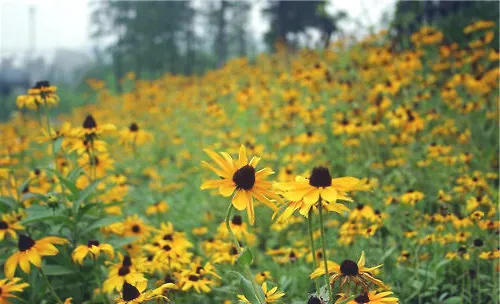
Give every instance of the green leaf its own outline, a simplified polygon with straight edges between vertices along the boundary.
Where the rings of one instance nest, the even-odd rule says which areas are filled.
[[[72,269],[64,267],[65,266],[55,265],[44,265],[43,268],[43,272],[48,276],[54,276],[69,275],[74,274],[74,271]]]
[[[23,191],[29,184],[31,180],[32,179],[29,179],[27,180],[22,184],[18,187],[18,191],[19,193],[23,193]]]
[[[84,189],[83,190],[79,192],[77,200],[73,203],[73,209],[75,210],[75,214],[78,213],[81,204],[89,197],[93,194],[95,194],[97,186],[102,180],[103,179],[98,179],[93,182]]]
[[[63,140],[63,138],[61,137],[57,138],[53,143],[53,149],[55,154],[56,154],[60,151]]]
[[[9,209],[13,209],[16,204],[16,200],[14,198],[5,196],[0,196],[0,204],[8,208]]]
[[[112,224],[116,222],[120,221],[121,218],[117,216],[112,216],[108,217],[105,217],[96,221],[95,222],[91,224],[81,232],[84,235],[102,227],[105,226]]]
[[[446,299],[441,303],[444,304],[457,304],[461,303],[462,300],[461,297],[455,296],[456,297],[451,297],[447,299]]]
[[[242,266],[249,266],[252,264],[253,260],[253,255],[250,249],[249,248],[245,248],[243,252],[241,253],[237,259],[237,263]]]
[[[47,220],[60,221],[64,222],[68,224],[72,224],[71,220],[67,216],[63,215],[59,212],[55,212],[51,209],[43,206],[38,205],[34,205],[27,209],[26,208],[27,213],[27,217],[20,221],[21,224],[25,224],[44,221]]]
[[[69,179],[65,178],[62,174],[55,170],[48,168],[46,170],[56,175],[61,183],[67,188],[68,188],[75,198],[78,197],[78,194],[80,191],[76,186],[74,182]]]
[[[21,198],[21,201],[25,201],[30,199],[32,198],[36,198],[45,199],[45,196],[41,194],[35,193],[25,193],[27,194],[23,194]]]
[[[240,286],[242,294],[246,297],[249,302],[253,304],[259,304],[259,302],[254,293],[254,290],[251,282],[245,278],[242,274],[238,273],[237,274],[240,279]],[[259,298],[261,299],[261,303],[265,303],[265,297],[262,288],[259,286],[257,286],[257,290]]]
[[[109,242],[115,247],[121,247],[131,243],[133,243],[139,239],[140,238],[132,236],[130,237],[125,237],[118,239],[116,239]]]

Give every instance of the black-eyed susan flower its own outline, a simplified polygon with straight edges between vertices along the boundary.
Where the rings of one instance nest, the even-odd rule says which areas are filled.
[[[137,304],[146,302],[155,299],[163,299],[169,301],[167,297],[163,295],[165,289],[169,289],[176,288],[176,284],[168,283],[164,284],[157,288],[153,290],[146,291],[147,285],[147,280],[143,280],[132,283],[129,283],[125,281],[122,286],[120,296],[116,299],[116,303],[123,304]]]
[[[308,179],[298,175],[295,182],[278,183],[274,186],[283,194],[285,198],[293,202],[303,201],[304,205],[297,206],[298,203],[288,206],[291,208],[300,209],[302,215],[307,216],[308,211],[321,200],[325,208],[330,211],[341,213],[350,210],[345,205],[337,202],[337,200],[343,200],[352,201],[347,192],[358,190],[364,190],[364,186],[361,180],[357,178],[351,177],[332,178],[328,169],[324,167],[315,167]]]
[[[1,219],[0,222],[0,241],[5,239],[6,234],[11,236],[10,237],[13,239],[17,239],[17,235],[15,231],[24,230],[24,228],[15,217],[9,214],[3,214]]]
[[[256,167],[261,158],[254,156],[249,162],[247,155],[245,146],[241,145],[239,153],[238,161],[234,161],[228,153],[222,152],[219,154],[209,150],[204,150],[215,163],[216,167],[204,161],[203,160],[202,165],[217,174],[222,179],[218,180],[210,180],[205,182],[201,185],[201,189],[218,188],[221,195],[228,197],[234,193],[232,200],[233,206],[238,210],[247,210],[249,221],[252,225],[255,220],[254,206],[253,199],[256,199],[273,210],[277,209],[274,203],[270,198],[279,199],[277,195],[271,191],[271,183],[265,180],[266,177],[274,173],[270,168],[264,168],[256,171]]]
[[[64,238],[52,236],[46,237],[36,241],[26,235],[20,235],[18,241],[18,250],[6,260],[4,268],[5,274],[7,278],[13,278],[18,264],[25,273],[30,273],[30,263],[39,268],[41,267],[42,257],[45,256],[52,256],[57,255],[59,251],[53,244],[66,244],[68,241]]]
[[[146,214],[148,215],[150,215],[168,212],[169,206],[165,201],[159,201],[155,203],[150,205],[146,208]]]
[[[340,298],[335,303],[358,304],[382,304],[399,303],[399,299],[391,295],[394,293],[390,291],[376,292],[378,291],[367,291],[369,292],[364,292],[355,297],[355,298],[345,302],[349,297],[345,294],[339,294]]]
[[[266,303],[272,303],[276,302],[281,298],[285,296],[285,292],[278,291],[278,287],[276,286],[270,289],[269,290],[266,282],[263,282],[261,288],[262,286],[262,291],[264,292],[265,302]],[[251,302],[243,295],[238,295],[238,299],[242,302],[246,304],[251,304]]]
[[[123,256],[118,252],[119,262],[110,266],[108,274],[108,278],[104,281],[103,286],[103,292],[111,293],[115,290],[120,290],[125,282],[134,283],[146,280],[142,272],[140,272],[130,256]]]
[[[129,125],[129,127],[124,130],[120,132],[120,143],[126,147],[130,147],[131,146],[135,148],[136,146],[140,146],[152,140],[152,134],[143,130],[135,121]]]
[[[259,284],[261,284],[265,282],[266,280],[269,281],[273,279],[271,273],[272,272],[267,271],[263,271],[258,273],[255,275],[255,281]]]
[[[382,288],[386,288],[386,285],[380,280],[374,277],[376,270],[383,266],[379,265],[372,267],[365,267],[365,255],[363,250],[357,263],[351,260],[344,260],[340,265],[332,261],[328,261],[328,269],[330,277],[330,283],[332,284],[339,280],[341,287],[349,281],[353,282],[357,285],[367,288],[370,282]],[[314,272],[310,274],[310,278],[313,279],[325,274],[325,268],[321,266],[317,268]]]
[[[124,236],[133,236],[137,237],[141,240],[142,240],[146,239],[149,235],[151,228],[149,225],[145,224],[143,220],[137,215],[133,215],[128,217],[127,217],[123,223],[124,228],[123,233]]]
[[[83,259],[90,253],[93,259],[97,259],[101,251],[107,254],[110,259],[114,259],[114,250],[112,246],[108,244],[102,243],[96,240],[89,240],[87,245],[80,245],[76,247],[72,254],[72,258],[76,263],[83,264]]]
[[[26,283],[21,283],[21,279],[16,277],[15,277],[11,279],[4,279],[0,280],[0,303],[5,304],[11,303],[9,299],[16,298],[18,297],[12,293],[15,292],[21,292],[30,285]]]

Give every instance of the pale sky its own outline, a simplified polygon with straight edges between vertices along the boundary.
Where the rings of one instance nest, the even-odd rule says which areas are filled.
[[[89,30],[90,0],[0,0],[0,56],[26,54],[30,46],[30,16],[29,11],[32,6],[35,12],[35,48],[37,54],[47,55],[60,47],[88,52],[92,46],[92,42],[89,37]],[[331,7],[347,11],[349,15],[362,21],[364,25],[373,25],[378,23],[384,11],[391,9],[397,0],[331,0]],[[261,0],[255,5],[251,15],[251,24],[259,38],[269,26],[260,16],[260,10],[265,2]],[[354,24],[350,24],[349,28],[353,29]]]

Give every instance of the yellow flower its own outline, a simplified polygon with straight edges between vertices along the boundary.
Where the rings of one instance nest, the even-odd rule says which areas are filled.
[[[333,284],[336,280],[341,280],[340,287],[342,287],[346,282],[351,281],[358,285],[365,287],[367,287],[368,283],[372,283],[382,288],[386,288],[386,285],[380,280],[374,277],[375,271],[383,265],[378,265],[374,267],[365,267],[365,254],[363,250],[357,263],[351,260],[344,260],[340,265],[334,262],[328,260],[328,270],[330,275],[330,283]],[[325,267],[320,266],[310,274],[310,278],[313,279],[325,274]]]
[[[83,260],[87,254],[91,253],[93,259],[97,259],[101,251],[107,254],[110,259],[114,259],[114,250],[112,246],[108,244],[102,243],[96,240],[89,240],[87,245],[80,245],[76,247],[72,254],[72,258],[76,263],[83,264]]]
[[[105,280],[103,284],[103,292],[112,293],[113,290],[118,290],[122,287],[125,282],[135,283],[137,282],[146,280],[143,274],[138,271],[136,267],[129,255],[124,257],[118,252],[120,263],[111,266],[108,273],[108,279]]]
[[[142,280],[131,284],[125,281],[123,284],[121,293],[120,297],[116,298],[116,304],[136,304],[146,302],[151,300],[160,298],[169,301],[167,297],[163,295],[164,289],[171,288],[169,289],[176,288],[176,284],[168,283],[164,284],[157,288],[149,291],[145,291],[147,287],[147,280]]]
[[[20,235],[18,242],[18,247],[19,251],[16,252],[6,260],[4,268],[5,274],[8,279],[13,277],[18,264],[25,273],[30,273],[30,263],[40,268],[42,260],[41,257],[46,256],[55,256],[60,251],[52,244],[65,244],[69,241],[59,237],[46,237],[36,241],[25,235]]]
[[[398,298],[389,295],[394,294],[390,291],[386,291],[377,293],[376,291],[367,291],[369,292],[364,292],[353,299],[349,301],[347,301],[346,304],[382,304],[399,303]],[[349,297],[344,294],[339,294],[340,298],[334,303],[345,303],[344,301]]]
[[[10,215],[6,214],[5,214],[3,215],[2,216],[2,220],[0,220],[0,241],[4,239],[6,234],[10,235],[12,239],[17,239],[16,229],[17,230],[24,230],[24,227],[18,223],[18,220],[14,217]]]
[[[264,283],[264,281],[268,280],[272,280],[272,276],[270,272],[268,271],[262,271],[264,272],[260,272],[255,275],[255,279],[258,284],[260,284]]]
[[[147,215],[151,215],[160,213],[164,213],[168,211],[169,207],[169,205],[164,201],[159,201],[147,207],[146,212]]]
[[[22,280],[19,278],[15,277],[9,280],[7,279],[0,280],[0,303],[5,304],[11,303],[10,302],[9,298],[16,298],[18,297],[11,293],[14,292],[22,292],[25,288],[29,286],[29,284],[25,283],[18,283]]]
[[[201,185],[201,189],[218,188],[221,195],[228,197],[234,193],[232,200],[233,206],[239,211],[247,209],[247,212],[250,224],[254,224],[255,219],[253,198],[254,198],[274,210],[278,209],[270,198],[280,199],[277,195],[271,191],[271,183],[265,180],[266,177],[274,173],[270,168],[264,168],[258,171],[254,170],[261,158],[254,156],[249,162],[247,156],[245,146],[241,145],[239,153],[239,157],[238,161],[234,161],[229,154],[221,151],[220,155],[210,150],[204,150],[215,163],[219,167],[216,167],[204,161],[203,160],[202,165],[217,174],[222,179],[218,180],[210,180],[205,182]]]
[[[278,291],[278,287],[277,286],[272,288],[273,289],[268,290],[267,283],[265,282],[263,283],[262,284],[262,289],[264,293],[265,299],[265,303],[271,303],[276,302],[285,295],[285,293],[280,291]],[[246,304],[251,304],[251,302],[243,295],[238,295],[238,299],[242,302]]]
[[[282,192],[285,198],[293,202],[288,207],[295,210],[300,209],[300,213],[306,217],[310,209],[321,201],[325,208],[329,211],[333,211],[339,213],[350,210],[344,205],[336,201],[341,200],[352,201],[347,192],[358,190],[364,190],[364,185],[360,179],[352,177],[344,177],[332,179],[329,170],[324,167],[315,167],[312,171],[309,179],[299,176],[298,175],[295,182],[275,183],[275,188]]]

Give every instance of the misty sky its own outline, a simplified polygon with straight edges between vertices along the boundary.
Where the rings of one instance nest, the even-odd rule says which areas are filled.
[[[91,11],[91,0],[72,0],[68,1],[44,0],[0,0],[0,56],[26,54],[30,46],[30,25],[29,10],[31,6],[35,11],[35,46],[37,54],[46,55],[59,48],[75,49],[88,52],[93,44],[89,37],[89,15]],[[363,21],[364,25],[374,25],[379,21],[383,12],[389,10],[393,7],[395,0],[336,0],[330,1],[335,9],[344,9],[350,16]],[[252,26],[259,38],[266,30],[268,25],[261,17],[260,10],[265,2],[260,0],[252,11],[251,18]],[[354,28],[353,23],[349,27]]]

